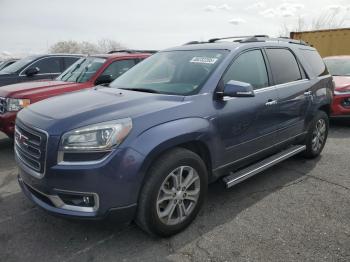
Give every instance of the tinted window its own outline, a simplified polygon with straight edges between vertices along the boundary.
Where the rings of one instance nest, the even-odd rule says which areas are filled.
[[[105,70],[102,74],[103,75],[111,75],[112,80],[116,79],[118,77],[127,71],[132,67],[135,65],[135,60],[131,60],[130,58],[130,60],[126,60],[116,61],[110,64]]]
[[[36,62],[32,65],[29,67],[37,67],[40,69],[39,74],[48,73],[59,73],[61,72],[60,63],[61,58],[59,57],[52,57],[48,58],[44,58]]]
[[[287,49],[267,49],[267,53],[268,57],[276,84],[281,84],[299,80],[302,79],[300,71],[299,66],[293,54]]]
[[[232,64],[224,75],[223,80],[225,84],[231,80],[234,80],[249,83],[256,89],[262,88],[268,86],[268,77],[265,62],[262,54],[260,50],[252,50],[254,51],[249,51],[239,56]]]
[[[80,58],[76,57],[64,57],[64,66],[63,70],[64,70],[70,66],[74,63]]]
[[[334,59],[328,58],[330,59],[325,59],[325,62],[331,75],[336,76],[350,76],[350,59],[348,58],[338,58]]]
[[[327,75],[328,73],[327,69],[321,57],[317,51],[315,50],[301,50],[301,52],[305,58],[306,61],[308,62],[312,69],[314,73],[318,76]]]

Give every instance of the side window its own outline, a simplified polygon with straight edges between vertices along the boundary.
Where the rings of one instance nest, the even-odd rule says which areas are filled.
[[[328,75],[328,71],[321,57],[317,51],[316,50],[300,49],[301,52],[305,58],[306,61],[308,62],[316,76],[321,76]]]
[[[65,57],[63,58],[64,62],[64,66],[63,70],[67,69],[67,68],[79,59],[81,58],[75,57]]]
[[[113,81],[115,79],[124,73],[128,70],[135,65],[135,60],[131,59],[127,60],[121,60],[113,62],[106,68],[102,74],[103,75],[111,75]]]
[[[301,80],[302,78],[299,66],[294,55],[287,49],[281,49],[276,48],[272,49],[268,49],[266,50],[272,71],[273,77],[274,75],[275,84],[281,84]]]
[[[266,66],[261,50],[253,50],[244,53],[239,56],[231,65],[228,70],[225,74],[223,78],[224,84],[225,84],[231,80],[234,80],[249,83],[256,89],[262,88],[268,86],[268,76]]]
[[[50,58],[45,58],[38,61],[31,65],[31,67],[38,67],[40,70],[39,74],[50,73],[60,73],[61,71],[60,60],[62,59],[59,57],[48,57]]]

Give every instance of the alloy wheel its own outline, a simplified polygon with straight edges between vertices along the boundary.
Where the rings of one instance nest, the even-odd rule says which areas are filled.
[[[312,139],[312,150],[315,152],[319,151],[321,149],[325,142],[326,136],[326,129],[327,129],[325,120],[323,119],[319,119],[316,124],[313,132]]]
[[[189,166],[180,166],[173,170],[164,180],[159,190],[156,204],[157,206],[157,214],[162,223],[169,225],[176,225],[182,222],[192,213],[196,206],[200,195],[200,179],[196,170]]]

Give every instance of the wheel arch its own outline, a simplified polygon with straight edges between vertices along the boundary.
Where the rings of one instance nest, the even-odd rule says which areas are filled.
[[[200,156],[207,168],[209,181],[212,174],[211,171],[214,165],[215,159],[213,159],[213,150],[217,150],[214,145],[216,139],[208,119],[198,118],[186,118],[165,123],[154,127],[141,134],[131,146],[133,148],[145,156],[140,169],[141,181],[139,191],[144,183],[144,182],[148,175],[148,171],[153,162],[157,160],[159,156],[170,150],[180,147],[191,151]]]

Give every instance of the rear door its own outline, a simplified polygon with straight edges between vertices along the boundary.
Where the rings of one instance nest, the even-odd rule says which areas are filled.
[[[278,127],[279,132],[277,138],[279,143],[290,139],[300,134],[304,131],[304,128],[306,113],[311,104],[312,92],[311,94],[309,79],[306,78],[305,71],[301,66],[294,53],[289,48],[266,48],[265,50],[269,61],[275,86],[278,96],[278,109],[277,116],[279,122]]]
[[[232,98],[226,101],[218,101],[219,114],[218,119],[220,137],[224,146],[225,152],[223,161],[224,165],[235,162],[241,159],[258,154],[260,152],[274,145],[276,141],[276,132],[278,122],[276,116],[276,109],[277,93],[274,87],[271,87],[268,75],[268,70],[266,64],[266,60],[261,49],[255,49],[246,51],[238,56],[229,67],[222,79],[222,86],[231,80],[235,80],[252,84],[255,92],[255,97],[242,97]]]

